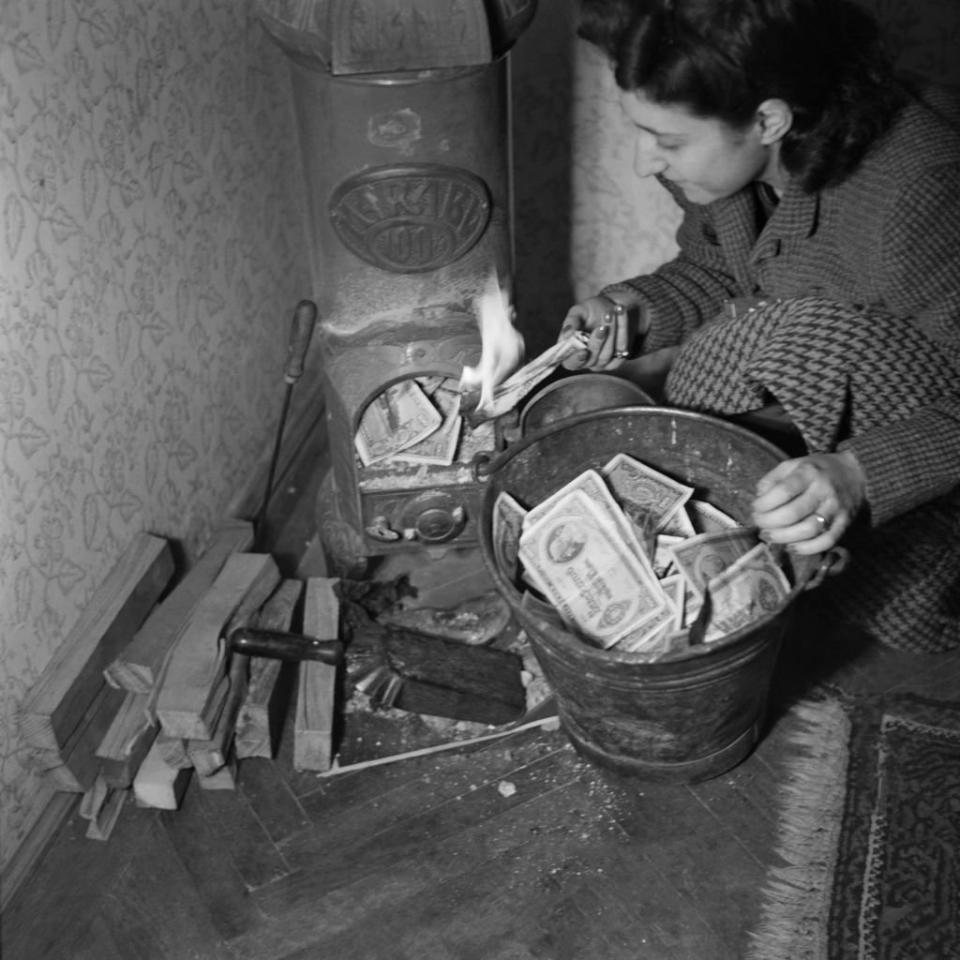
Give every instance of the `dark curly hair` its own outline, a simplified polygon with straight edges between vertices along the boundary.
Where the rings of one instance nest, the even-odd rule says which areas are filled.
[[[617,84],[626,91],[640,89],[656,103],[683,106],[697,116],[715,118],[741,130],[752,122],[761,103],[769,98],[783,99],[793,109],[793,126],[782,142],[781,159],[786,169],[810,192],[841,182],[855,170],[868,150],[887,129],[906,98],[906,91],[896,80],[873,17],[851,0],[581,0],[579,35],[605,52],[610,58]]]

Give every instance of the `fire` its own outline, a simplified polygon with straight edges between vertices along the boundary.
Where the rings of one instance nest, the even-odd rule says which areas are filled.
[[[480,393],[479,404],[481,408],[492,402],[494,389],[519,366],[524,354],[524,339],[513,323],[515,313],[507,292],[500,287],[495,271],[488,277],[482,294],[475,301],[481,336],[481,359],[476,367],[464,366],[460,383],[460,392],[474,392],[479,388]]]

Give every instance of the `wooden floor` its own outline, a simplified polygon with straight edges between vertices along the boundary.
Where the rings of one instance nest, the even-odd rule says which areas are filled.
[[[108,843],[84,839],[85,822],[73,814],[3,916],[3,956],[9,960],[314,960],[739,960],[745,953],[748,931],[757,922],[765,870],[776,861],[777,807],[792,701],[818,682],[856,695],[896,688],[956,699],[960,674],[960,656],[918,657],[877,650],[813,659],[794,654],[792,645],[782,659],[767,733],[752,756],[728,774],[694,786],[644,784],[602,772],[575,754],[562,732],[530,731],[488,745],[329,778],[292,771],[288,736],[277,760],[243,760],[236,792],[204,792],[191,785],[181,810],[169,813],[140,809],[128,802]],[[298,499],[296,484],[288,489],[290,518],[282,552],[286,565],[310,561],[312,481],[306,480]]]

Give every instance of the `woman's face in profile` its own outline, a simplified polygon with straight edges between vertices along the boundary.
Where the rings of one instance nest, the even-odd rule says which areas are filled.
[[[731,196],[753,181],[762,178],[771,162],[771,150],[762,143],[759,122],[741,131],[720,120],[695,116],[682,106],[660,104],[649,99],[642,90],[621,91],[620,98],[623,111],[636,130],[635,170],[639,176],[661,175],[676,185],[692,203],[705,204]]]

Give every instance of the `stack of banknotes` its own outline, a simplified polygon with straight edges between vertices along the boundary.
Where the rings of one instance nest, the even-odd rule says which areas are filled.
[[[696,625],[696,642],[713,643],[783,606],[792,586],[770,548],[758,538],[755,529],[744,527],[711,504],[694,496],[696,490],[621,452],[598,470],[584,471],[545,500],[527,508],[503,490],[494,503],[492,537],[498,565],[509,578],[523,582],[554,607],[569,628],[598,647],[635,652],[653,661],[689,648],[692,628]]]
[[[406,379],[392,385],[378,395],[365,409],[355,436],[355,446],[363,466],[388,461],[450,465],[456,457],[463,421],[460,411],[461,397],[458,380],[437,375]]]

